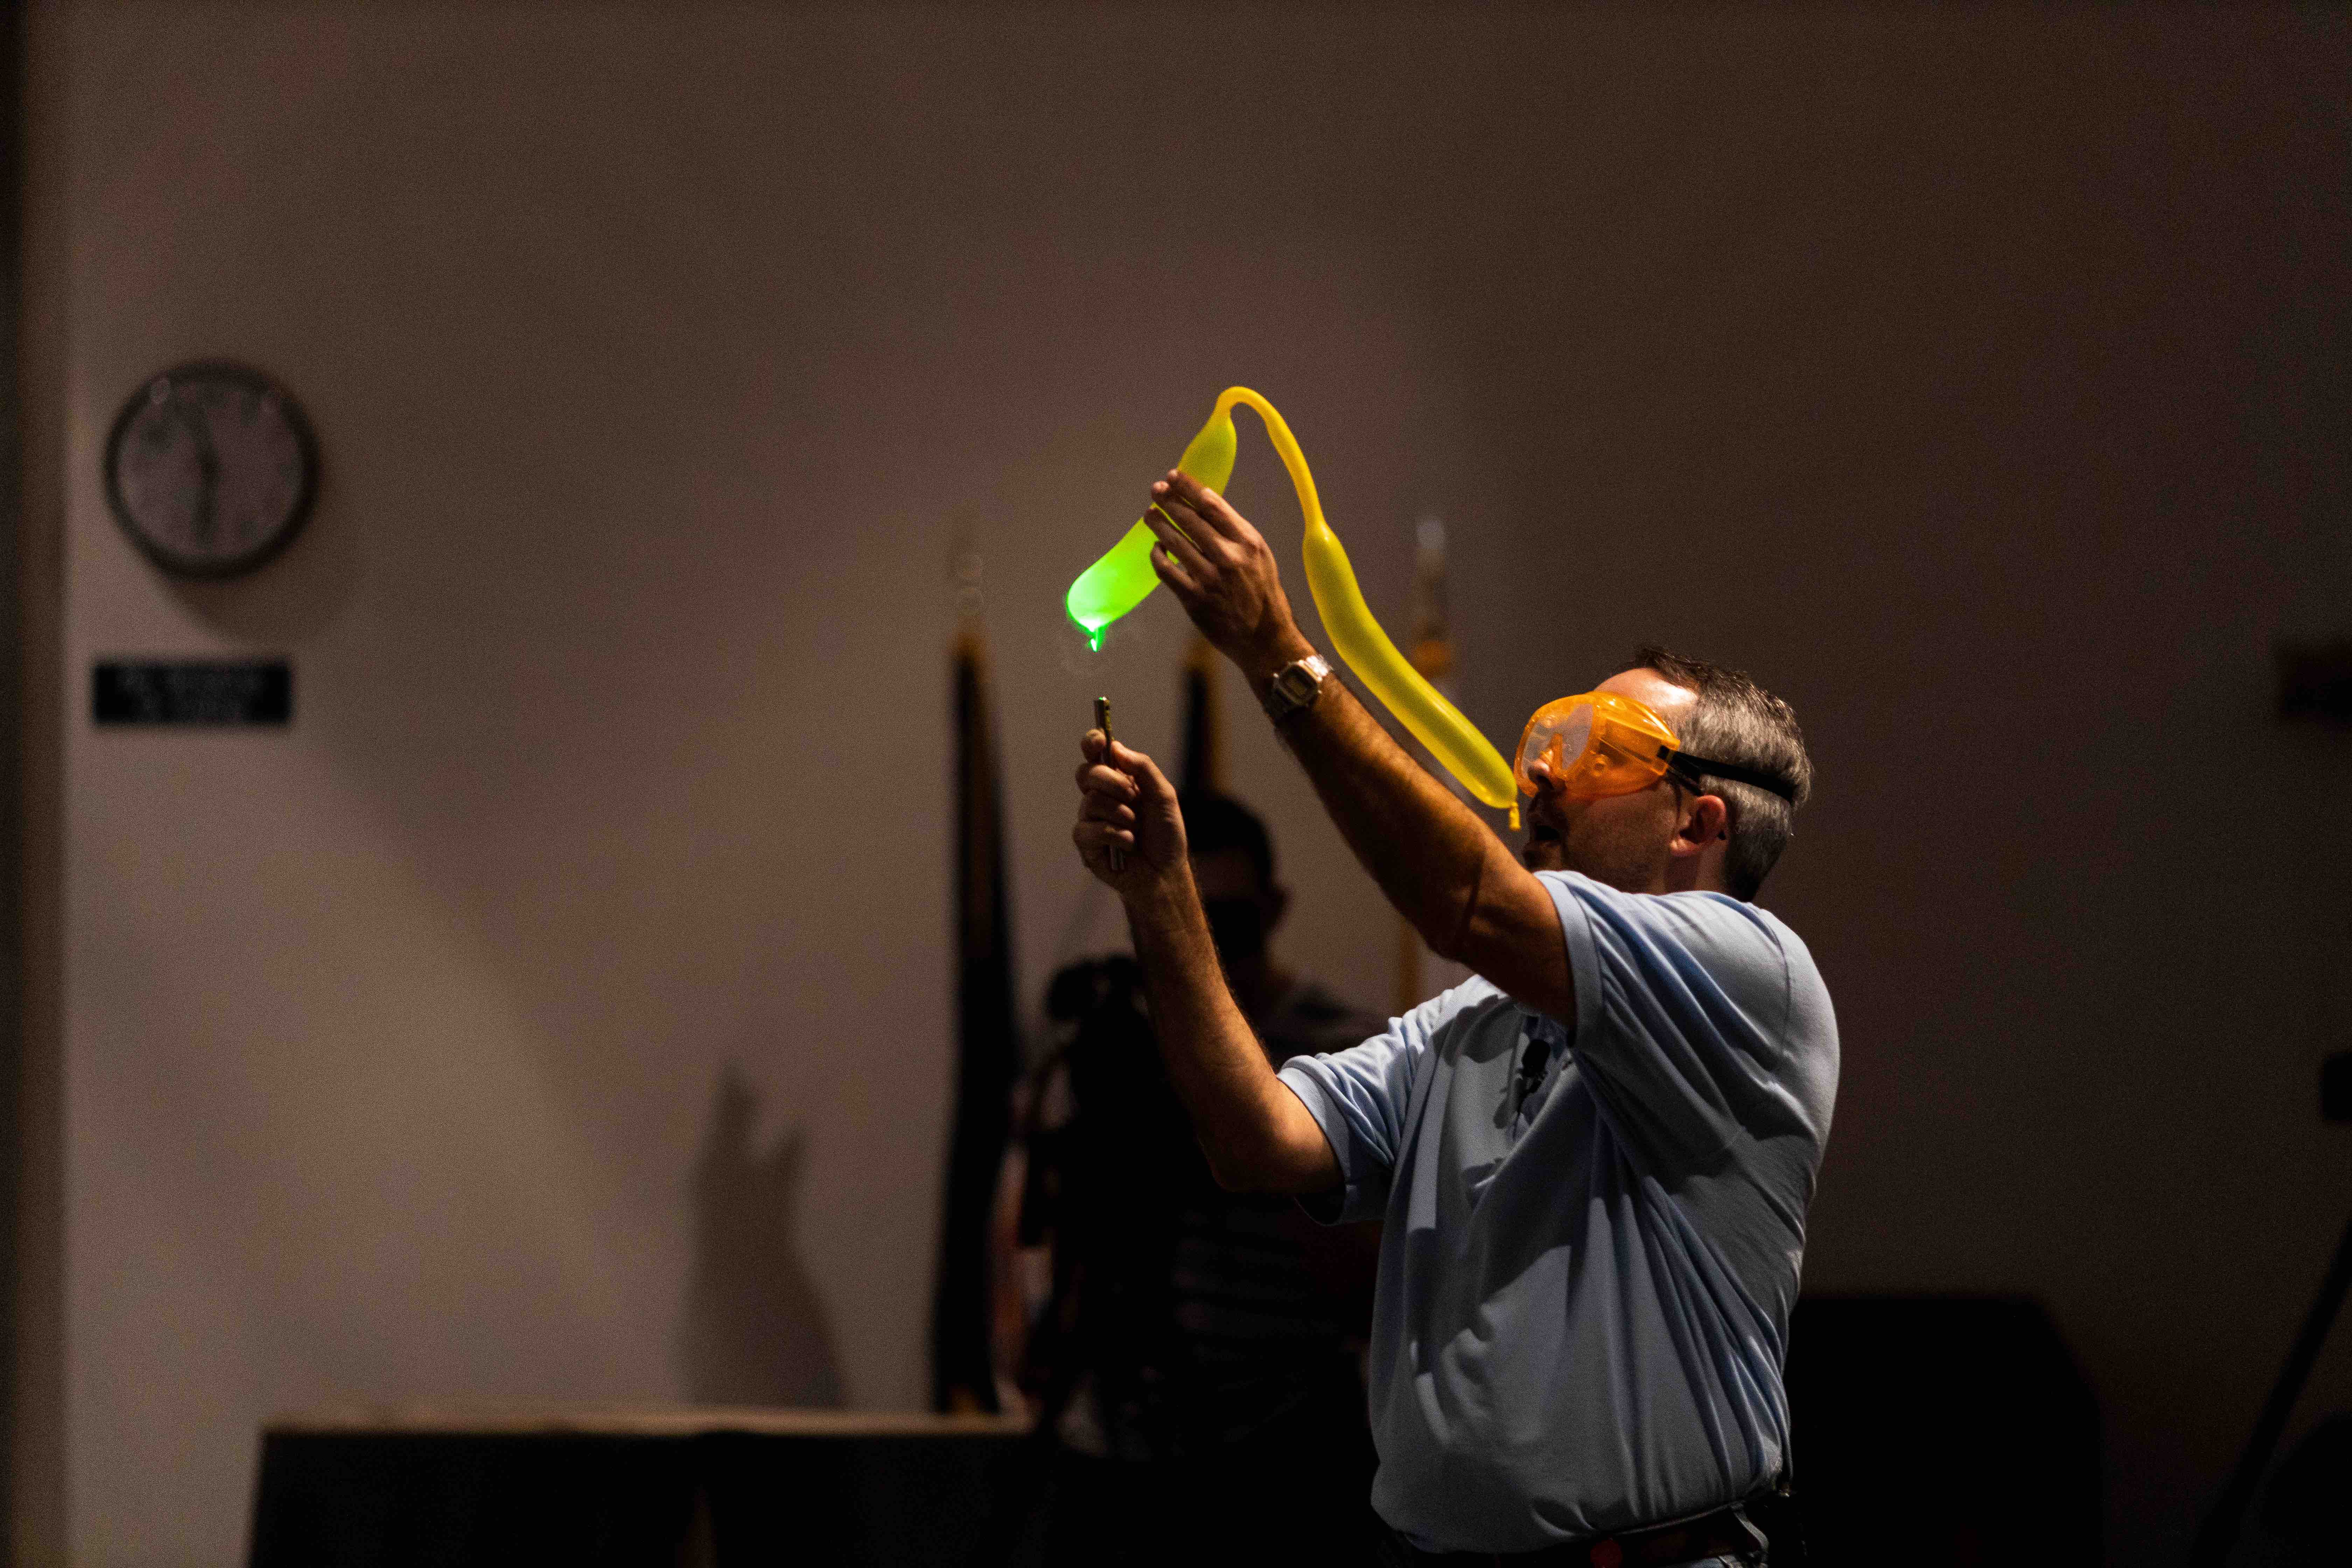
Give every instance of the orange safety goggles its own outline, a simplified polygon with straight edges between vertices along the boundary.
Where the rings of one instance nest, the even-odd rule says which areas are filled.
[[[1528,722],[1513,769],[1521,792],[1532,797],[1538,792],[1530,767],[1539,761],[1569,796],[1591,798],[1635,793],[1668,777],[1694,793],[1703,793],[1699,779],[1706,773],[1747,784],[1793,802],[1794,792],[1788,784],[1757,770],[1685,753],[1671,728],[1647,705],[1615,693],[1594,691],[1559,699],[1538,710]]]

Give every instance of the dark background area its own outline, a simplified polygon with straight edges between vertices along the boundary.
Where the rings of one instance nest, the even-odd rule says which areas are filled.
[[[2316,1113],[2319,1061],[2352,1042],[2352,856],[2333,808],[2352,735],[2276,719],[2274,646],[2352,636],[2350,24],[2341,10],[1086,8],[116,5],[28,6],[25,212],[26,1029],[18,1531],[28,1561],[219,1563],[242,1550],[259,1421],[289,1407],[412,1399],[660,1402],[689,1397],[705,1305],[787,1292],[845,1405],[919,1406],[951,1045],[948,674],[956,553],[982,555],[1025,998],[1062,960],[1118,939],[1067,853],[1068,771],[1092,695],[1115,694],[1123,739],[1173,752],[1181,626],[1156,600],[1094,657],[1059,618],[1060,591],[1125,525],[1225,384],[1265,391],[1296,428],[1377,612],[1402,616],[1419,517],[1447,521],[1463,707],[1494,738],[1646,638],[1748,668],[1797,707],[1822,782],[1766,900],[1812,945],[1840,1010],[1844,1075],[1806,1263],[1815,1292],[2028,1298],[2044,1307],[2100,1413],[2108,1560],[2177,1563],[2262,1401],[2352,1199],[2352,1144]],[[326,479],[303,537],[253,578],[193,588],[158,578],[106,513],[98,447],[121,402],[158,368],[207,353],[250,360],[290,386],[318,427]],[[1395,928],[1234,687],[1231,784],[1272,819],[1297,900],[1283,954],[1373,1005],[1387,999]],[[302,706],[288,731],[200,738],[93,730],[81,703],[100,658],[290,658]],[[696,1184],[730,1068],[762,1109],[727,1137],[746,1191],[786,1194],[792,1250],[740,1291],[695,1270]],[[1297,523],[1276,463],[1245,418],[1233,495],[1295,563]],[[2334,1347],[2288,1436],[2352,1402],[2352,1352]]]

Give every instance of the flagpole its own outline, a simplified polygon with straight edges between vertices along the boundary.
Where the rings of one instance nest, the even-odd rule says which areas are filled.
[[[1182,679],[1184,746],[1180,774],[1180,789],[1185,794],[1224,793],[1226,781],[1224,736],[1217,679],[1219,658],[1208,639],[1195,632],[1188,650]]]
[[[1454,654],[1450,638],[1446,587],[1445,530],[1440,519],[1426,516],[1418,523],[1408,658],[1414,669],[1450,700],[1454,700]],[[1411,921],[1400,917],[1397,927],[1392,1010],[1401,1016],[1437,991],[1459,983],[1469,973],[1461,966],[1434,960]],[[1435,765],[1430,753],[1408,733],[1399,738],[1427,770],[1460,797],[1465,793],[1450,772]]]

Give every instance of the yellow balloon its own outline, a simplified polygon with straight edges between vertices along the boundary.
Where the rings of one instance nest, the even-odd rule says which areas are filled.
[[[1304,555],[1310,592],[1337,650],[1352,671],[1423,746],[1482,803],[1510,813],[1510,826],[1518,827],[1517,790],[1510,767],[1481,732],[1403,657],[1370,613],[1339,541],[1323,516],[1310,471],[1286,422],[1269,402],[1249,388],[1234,386],[1221,393],[1209,421],[1188,447],[1179,467],[1212,489],[1223,489],[1234,464],[1237,443],[1230,411],[1239,403],[1258,413],[1292,479],[1305,520]],[[1149,562],[1155,536],[1139,521],[1118,544],[1072,584],[1066,605],[1072,618],[1098,647],[1103,629],[1139,603],[1159,584]]]

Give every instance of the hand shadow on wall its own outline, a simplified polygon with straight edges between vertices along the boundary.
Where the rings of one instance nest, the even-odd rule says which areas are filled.
[[[694,1175],[695,1256],[677,1348],[687,1392],[698,1404],[836,1408],[842,1402],[837,1361],[819,1299],[797,1254],[797,1193],[806,1140],[798,1129],[786,1128],[764,1152],[754,1148],[759,1095],[731,1063],[719,1075],[710,1124]]]

